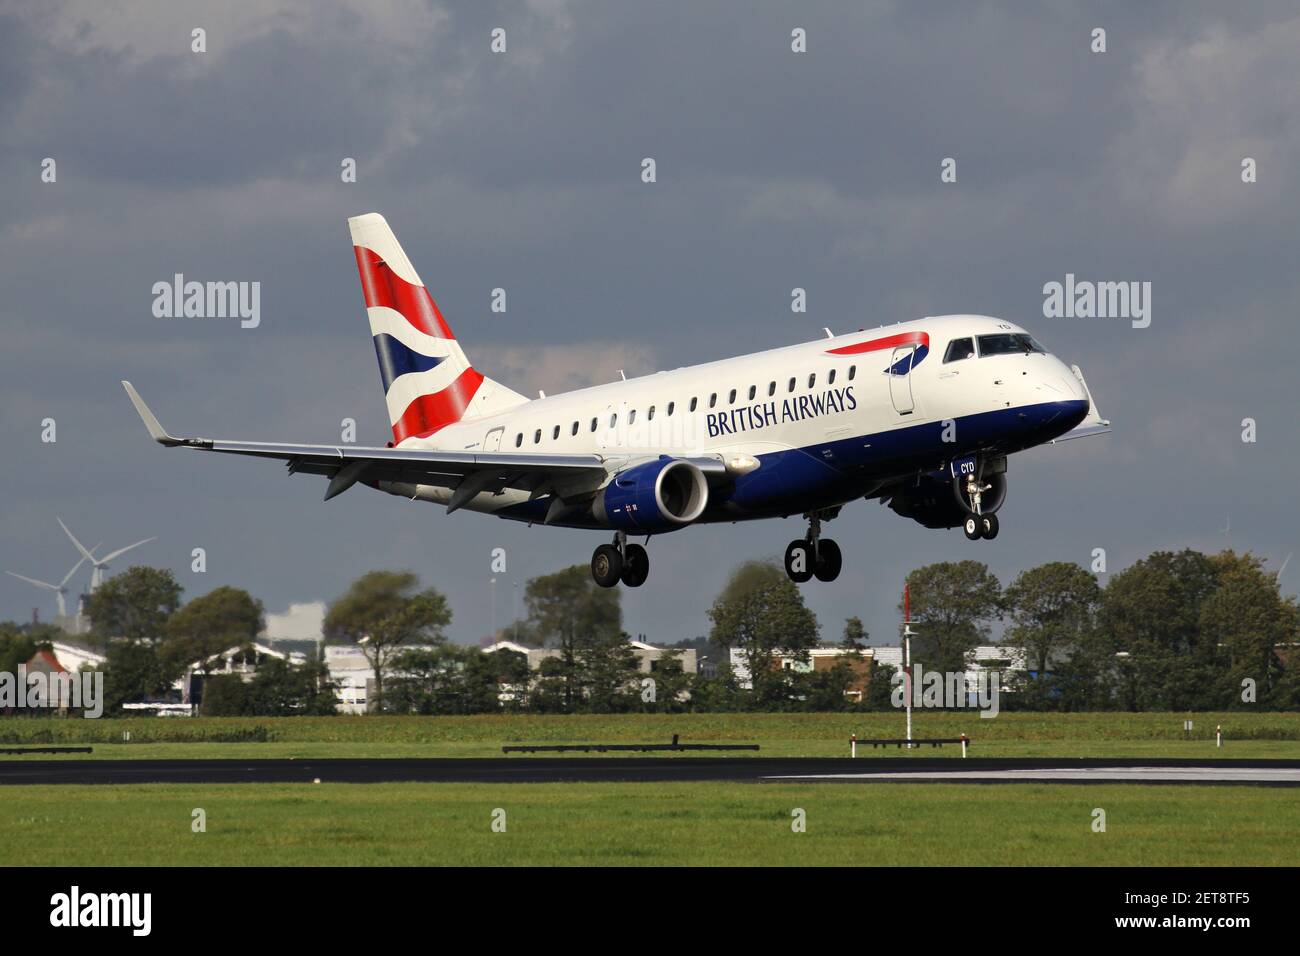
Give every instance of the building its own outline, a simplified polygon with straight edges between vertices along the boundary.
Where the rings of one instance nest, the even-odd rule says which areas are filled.
[[[697,652],[693,649],[676,649],[661,647],[638,641],[632,640],[628,642],[637,660],[639,673],[651,674],[656,671],[661,660],[675,653],[685,674],[695,674],[697,670]],[[530,672],[537,672],[545,659],[562,657],[563,651],[559,648],[526,648]]]
[[[865,647],[853,652],[839,646],[808,649],[806,660],[800,660],[795,655],[778,653],[773,659],[773,669],[782,669],[800,673],[818,673],[830,670],[842,661],[847,664],[854,675],[844,694],[856,700],[861,700],[870,681],[870,674],[876,652],[886,648]],[[741,649],[732,646],[729,650],[729,661],[732,672],[741,688],[752,689],[752,680],[745,654]]]
[[[814,673],[829,670],[846,657],[854,676],[845,694],[861,701],[869,682],[872,664],[888,665],[896,671],[903,669],[903,648],[899,646],[870,646],[863,648],[855,655],[839,646],[809,649],[807,660],[798,660],[794,655],[778,654],[774,659],[773,667],[801,673]],[[984,672],[998,671],[1001,676],[1000,685],[1005,690],[1010,675],[1025,670],[1023,653],[1016,648],[999,645],[980,645],[968,655],[965,676],[967,687],[973,688]],[[751,690],[752,682],[745,656],[741,650],[733,647],[729,651],[731,668],[741,687]]]
[[[255,642],[251,644],[237,644],[216,655],[191,662],[185,672],[172,686],[181,693],[181,703],[196,707],[201,704],[203,683],[208,678],[220,675],[236,675],[246,682],[251,681],[259,666],[271,658],[282,660],[292,665],[300,665],[306,662],[306,656],[300,653],[285,653],[265,644]]]
[[[374,669],[360,648],[355,645],[326,645],[325,650],[325,662],[331,681],[334,685],[338,711],[349,714],[365,714],[368,709],[368,701],[373,697]]]
[[[97,669],[106,662],[106,655],[84,645],[61,641],[54,641],[51,646],[58,663],[69,672],[76,672],[87,666],[92,669]]]
[[[72,701],[70,684],[58,678],[67,678],[69,671],[59,661],[51,651],[40,650],[25,664],[28,675],[38,673],[45,675],[45,691],[41,693],[29,693],[28,704],[50,707],[62,714],[66,713]]]

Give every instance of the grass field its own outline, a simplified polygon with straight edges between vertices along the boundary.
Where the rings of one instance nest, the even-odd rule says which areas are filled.
[[[0,745],[91,744],[96,758],[165,758],[498,756],[504,743],[667,742],[675,732],[687,743],[759,743],[759,756],[846,756],[850,733],[862,738],[902,736],[904,724],[901,714],[657,714],[541,716],[537,715],[486,715],[462,717],[177,718],[100,719],[16,718],[0,721]],[[973,756],[1105,757],[1300,758],[1300,715],[1280,713],[1108,713],[1052,714],[1004,713],[993,719],[980,719],[977,713],[927,712],[915,716],[915,736],[952,737],[966,732],[973,740]],[[936,750],[865,749],[875,756],[960,755],[958,747]],[[1224,726],[1225,746],[1214,747],[1214,727]],[[1183,733],[1183,720],[1194,719],[1193,734]]]
[[[7,786],[0,790],[0,865],[53,864],[97,865],[602,864],[834,865],[869,864],[1300,865],[1300,803],[1294,790],[1250,787],[1059,785],[716,783],[642,784],[325,784]],[[686,742],[758,743],[760,756],[847,756],[847,737],[898,737],[902,715],[891,714],[744,714],[83,720],[49,718],[0,720],[0,745],[91,744],[94,758],[163,758],[497,756],[507,743],[665,742],[676,732]],[[972,713],[924,713],[916,716],[916,736],[971,736],[974,756],[1300,758],[1300,717],[1286,714],[1197,714],[1192,735],[1182,732],[1184,714],[1005,714],[987,721]],[[958,747],[912,751],[860,749],[860,753],[897,757],[946,755],[960,760]],[[207,832],[191,832],[191,811],[201,806],[207,813]],[[1106,810],[1107,833],[1092,832],[1093,809]],[[791,832],[793,809],[806,811],[807,832]],[[507,833],[491,832],[492,812],[506,812]],[[1225,746],[1214,747],[1214,725],[1225,727]]]
[[[583,784],[184,785],[5,787],[0,820],[0,865],[445,865],[658,865],[685,864],[736,865],[1295,865],[1300,862],[1300,803],[1293,790],[1252,788],[1001,785],[689,784]],[[191,832],[192,810],[206,811],[206,833]],[[1092,832],[1093,809],[1106,810],[1106,833]],[[792,810],[806,813],[806,833],[792,832]],[[492,832],[492,814],[505,810],[506,833]]]

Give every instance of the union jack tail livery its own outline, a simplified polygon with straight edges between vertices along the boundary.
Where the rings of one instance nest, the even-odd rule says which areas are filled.
[[[383,381],[394,445],[427,437],[450,424],[499,412],[528,402],[526,398],[485,377],[473,367],[383,216],[372,213],[348,219],[370,327]]]

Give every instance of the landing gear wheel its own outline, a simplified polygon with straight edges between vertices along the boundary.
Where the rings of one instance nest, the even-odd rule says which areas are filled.
[[[991,540],[997,537],[999,527],[999,523],[995,514],[981,515],[981,535],[984,539]]]
[[[966,517],[963,524],[963,531],[966,537],[970,540],[977,540],[982,537],[983,529],[982,517],[973,513],[969,513]]]
[[[649,563],[648,554],[643,546],[635,544],[627,544],[624,551],[621,578],[622,582],[629,587],[639,587],[647,580],[649,569]]]
[[[790,542],[785,552],[784,562],[786,572],[789,578],[796,583],[804,583],[810,580],[814,572],[811,546],[805,541],[801,539]]]
[[[623,569],[623,558],[617,547],[611,544],[605,544],[596,548],[593,554],[591,562],[591,570],[593,578],[599,586],[608,588],[614,586],[619,582]]]
[[[818,580],[824,582],[834,581],[838,576],[842,567],[842,554],[837,544],[831,539],[821,538],[818,544],[818,553],[814,568],[814,573]]]

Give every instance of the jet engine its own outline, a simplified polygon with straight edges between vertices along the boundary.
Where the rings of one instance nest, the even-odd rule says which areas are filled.
[[[617,475],[597,496],[592,506],[593,514],[600,522],[619,530],[643,533],[659,533],[677,529],[697,519],[707,506],[709,493],[707,481],[701,469],[685,460],[663,457],[658,460],[635,466]]]

